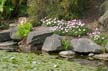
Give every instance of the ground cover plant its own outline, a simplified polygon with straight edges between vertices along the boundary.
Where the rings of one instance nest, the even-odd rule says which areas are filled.
[[[26,53],[19,53],[13,52],[13,53],[2,51],[0,51],[0,65],[1,63],[0,67],[0,71],[97,71],[98,69],[94,67],[80,65],[80,64],[74,62],[70,62],[66,60],[62,60],[56,59],[56,56],[44,55],[39,55],[31,53],[27,54],[29,53],[24,54]]]

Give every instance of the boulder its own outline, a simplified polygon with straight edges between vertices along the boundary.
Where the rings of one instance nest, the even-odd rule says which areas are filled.
[[[18,29],[18,27],[14,24],[10,24],[10,36],[12,40],[20,41],[22,38],[16,34],[16,33]]]
[[[105,13],[107,10],[108,12],[108,0],[107,0],[103,2],[102,2],[100,6],[100,11],[101,15]]]
[[[59,56],[66,58],[72,58],[75,54],[75,52],[69,50],[67,51],[63,51],[59,52]]]
[[[101,26],[103,30],[108,30],[108,11],[107,11],[99,18],[98,22],[99,20],[100,26]]]
[[[105,3],[104,1],[100,7],[101,15],[99,19],[98,20],[99,23],[102,30],[107,31],[108,29],[108,1],[105,1]]]
[[[74,49],[72,50],[79,53],[101,53],[102,51],[102,47],[98,45],[91,40],[87,38],[80,38],[78,39],[72,39],[71,42],[70,46]]]
[[[94,53],[89,53],[88,56],[90,57],[94,56]]]
[[[59,51],[63,49],[61,44],[61,40],[59,35],[55,35],[55,34],[51,36],[46,38],[44,43],[42,47],[42,51],[49,52],[55,51]]]
[[[40,28],[36,28],[36,30],[34,30],[28,34],[26,43],[29,44],[35,45],[42,44],[43,44],[46,38],[47,37],[51,35],[52,35],[53,31],[49,28],[51,27],[38,27]]]
[[[0,31],[0,42],[10,41],[11,40],[10,35],[10,31],[8,30],[3,30],[5,31]]]

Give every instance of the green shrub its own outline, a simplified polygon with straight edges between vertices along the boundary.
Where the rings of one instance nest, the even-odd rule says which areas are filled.
[[[26,23],[20,24],[18,26],[18,32],[17,30],[16,34],[21,37],[26,37],[30,31],[31,31],[32,27],[31,23],[27,22]]]

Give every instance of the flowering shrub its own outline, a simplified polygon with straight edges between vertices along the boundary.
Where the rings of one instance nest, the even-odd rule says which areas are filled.
[[[56,18],[54,19],[49,18],[51,19],[43,19],[41,20],[43,24],[47,25],[48,26],[53,27],[53,29],[52,30],[56,33],[62,35],[68,35],[78,37],[85,35],[89,32],[88,28],[86,28],[84,23],[81,22],[81,20],[75,20],[77,19],[68,21],[62,20],[57,20]]]
[[[94,32],[90,33],[89,34],[90,38],[98,44],[101,45],[105,45],[108,41],[108,36],[105,34],[103,34],[100,32],[99,31],[97,28]]]
[[[85,27],[85,23],[81,22],[81,20],[70,20],[72,21],[68,21],[68,27],[70,28],[67,34],[70,35],[77,37],[79,37],[85,35],[89,32],[89,29]]]
[[[57,25],[57,23],[59,23],[57,19],[55,17],[54,19],[50,18],[48,20],[45,16],[45,18],[40,21],[44,24],[44,25],[52,27]]]

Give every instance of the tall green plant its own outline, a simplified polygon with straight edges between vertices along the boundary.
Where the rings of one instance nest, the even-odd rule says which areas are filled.
[[[68,39],[66,39],[66,37],[61,40],[62,45],[65,50],[68,50],[70,46],[70,43]]]

